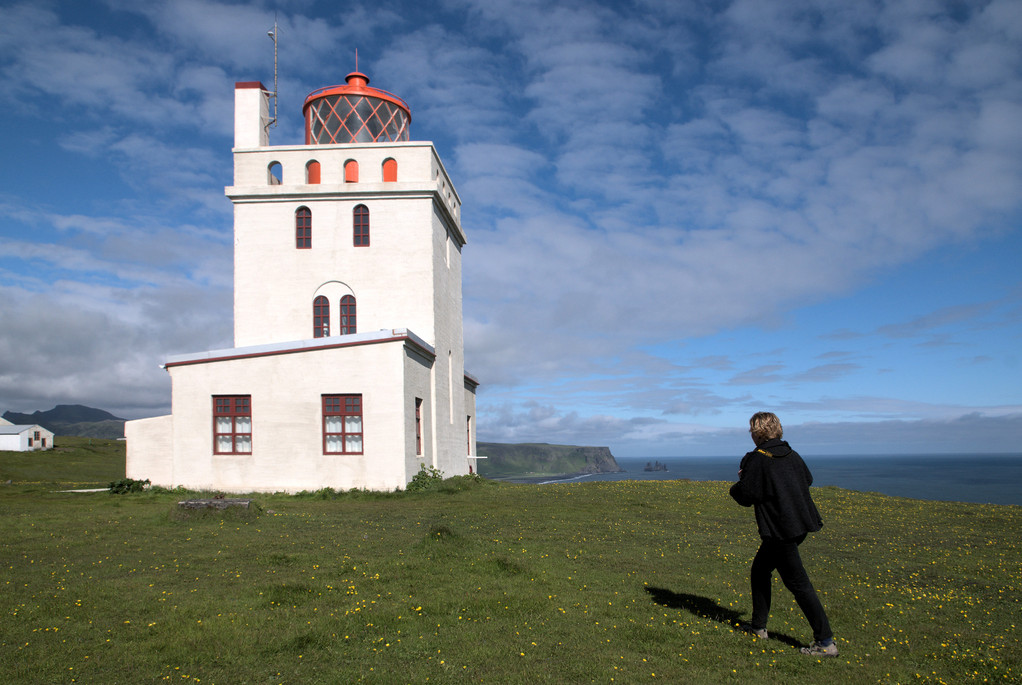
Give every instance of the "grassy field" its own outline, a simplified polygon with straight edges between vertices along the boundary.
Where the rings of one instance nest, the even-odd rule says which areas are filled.
[[[17,484],[56,485],[78,488],[105,487],[111,482],[123,478],[125,474],[125,442],[116,440],[81,437],[71,437],[57,436],[54,441],[54,447],[47,451],[23,452],[10,452],[0,451],[0,483],[5,483],[9,480]]]
[[[1022,576],[1022,507],[924,502],[825,488],[813,490],[827,526],[803,545],[804,555],[837,634],[840,657],[823,662],[797,653],[812,636],[791,597],[776,580],[770,640],[757,640],[732,628],[749,613],[748,566],[758,544],[752,514],[729,500],[725,482],[629,481],[537,486],[454,478],[425,493],[315,493],[296,497],[254,495],[255,509],[186,513],[176,503],[195,493],[87,494],[62,492],[50,484],[93,482],[103,470],[90,468],[88,477],[63,474],[70,460],[46,454],[34,472],[0,452],[0,474],[27,474],[0,488],[0,683],[351,683],[510,683],[763,682],[768,683],[1019,682],[1022,652],[1016,632]],[[113,468],[106,481],[123,476]]]

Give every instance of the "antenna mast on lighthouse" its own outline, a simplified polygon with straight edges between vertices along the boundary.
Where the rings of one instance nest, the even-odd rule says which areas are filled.
[[[277,126],[278,100],[278,34],[279,30],[275,13],[273,29],[266,34],[273,40],[274,48],[274,91],[269,95],[273,100],[274,106],[273,119],[267,124],[267,128]]]

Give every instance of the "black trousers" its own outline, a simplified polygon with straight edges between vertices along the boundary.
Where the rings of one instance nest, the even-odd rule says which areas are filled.
[[[805,540],[806,535],[786,540],[764,538],[752,564],[751,573],[751,584],[753,611],[750,624],[757,629],[766,628],[771,602],[771,574],[776,568],[785,586],[794,596],[798,605],[805,615],[812,629],[815,641],[830,640],[833,636],[825,611],[803,565],[799,552],[799,545]]]

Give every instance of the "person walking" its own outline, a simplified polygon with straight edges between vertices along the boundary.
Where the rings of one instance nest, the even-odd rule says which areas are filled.
[[[757,448],[746,454],[740,462],[739,481],[730,488],[730,495],[741,506],[754,508],[761,545],[753,560],[750,575],[753,608],[749,628],[752,633],[763,639],[769,638],[766,628],[770,610],[772,573],[775,569],[805,615],[813,631],[813,642],[800,650],[807,655],[834,657],[838,652],[827,616],[801,560],[799,546],[806,538],[808,533],[821,530],[823,521],[808,489],[813,481],[811,473],[798,453],[782,440],[783,429],[777,415],[767,412],[758,412],[750,418],[750,434]]]

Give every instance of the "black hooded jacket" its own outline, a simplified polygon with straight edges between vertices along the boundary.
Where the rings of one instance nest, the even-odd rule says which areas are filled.
[[[823,524],[822,519],[810,495],[809,488],[813,481],[812,475],[800,456],[784,441],[776,439],[766,441],[743,457],[740,467],[740,480],[729,489],[731,497],[742,506],[754,506],[760,537],[787,540],[820,530]]]

